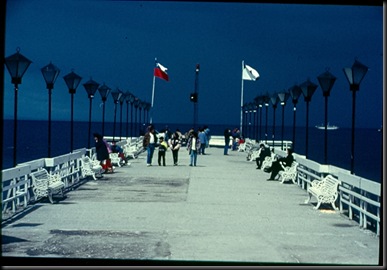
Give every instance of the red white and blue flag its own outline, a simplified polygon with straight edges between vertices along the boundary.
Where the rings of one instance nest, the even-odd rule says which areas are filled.
[[[169,77],[167,73],[167,68],[160,64],[161,63],[156,62],[156,67],[154,69],[154,76],[165,80],[168,81],[169,81]]]

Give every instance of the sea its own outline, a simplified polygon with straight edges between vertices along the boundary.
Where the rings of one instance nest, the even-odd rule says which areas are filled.
[[[377,128],[355,128],[354,174],[373,181],[382,182],[383,168],[383,162],[382,158],[383,144],[382,132]],[[17,164],[37,159],[48,157],[48,122],[37,120],[18,120],[17,129]],[[340,128],[336,130],[328,130],[327,163],[350,171],[351,161],[351,128]],[[51,121],[51,157],[59,156],[71,152],[71,125],[69,121]],[[102,122],[92,122],[89,135],[89,122],[79,121],[73,121],[73,150],[87,148],[90,139],[91,148],[94,146],[93,133],[102,133]],[[318,129],[313,126],[308,128],[308,158],[322,164],[324,163],[324,148],[325,140],[324,134],[325,130]],[[140,125],[135,123],[119,123],[105,122],[104,126],[105,136],[114,136],[116,140],[126,137],[136,137],[144,132],[145,124]],[[3,120],[2,169],[12,168],[13,164],[13,120]],[[296,127],[294,147],[297,154],[306,155],[306,127]],[[268,128],[267,136],[265,138],[265,127],[261,128],[261,134],[257,126],[254,132],[252,127],[247,127],[243,130],[246,137],[267,140],[269,144],[273,139],[273,127]],[[195,127],[208,126],[211,135],[218,135],[223,136],[224,130],[238,128],[240,124],[202,124]],[[162,123],[153,123],[156,130],[162,131],[167,127],[172,131],[179,129],[183,134],[194,126],[190,124]],[[282,134],[282,127],[278,126],[274,131],[274,140],[293,141],[293,127],[285,126]]]

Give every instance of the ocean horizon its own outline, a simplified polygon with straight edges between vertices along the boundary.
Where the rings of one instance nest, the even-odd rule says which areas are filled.
[[[381,182],[382,176],[382,133],[376,128],[355,128],[355,147],[354,174],[373,181]],[[18,120],[17,149],[17,164],[37,159],[48,157],[48,122],[44,120]],[[351,128],[340,128],[328,131],[327,163],[350,171],[351,139]],[[70,121],[51,121],[51,157],[62,155],[70,152]],[[313,127],[308,128],[308,158],[322,164],[324,163],[324,131]],[[115,128],[113,122],[105,122],[105,136],[113,136],[118,140],[124,137],[137,137],[145,128],[145,124],[129,124],[117,121]],[[13,120],[3,119],[3,160],[2,169],[12,168],[13,164]],[[73,150],[88,147],[88,133],[89,123],[84,121],[74,121]],[[265,126],[261,127],[261,137],[258,126],[255,133],[250,127],[243,127],[245,136],[254,139],[268,140],[269,145],[273,138],[273,129],[271,124],[265,138]],[[306,127],[296,127],[296,138],[294,144],[296,154],[305,155],[306,147]],[[209,126],[211,135],[223,136],[223,131],[227,128],[231,129],[239,128],[239,124],[199,124],[195,127]],[[172,131],[179,129],[183,134],[192,128],[194,124],[160,123],[153,123],[156,129],[161,131],[167,127]],[[280,140],[292,141],[293,133],[293,127],[285,126],[283,136],[281,126],[275,126],[275,140]],[[90,131],[91,135],[90,142],[92,148],[94,145],[93,132],[102,133],[102,122],[92,122]],[[256,169],[253,163],[252,168]]]

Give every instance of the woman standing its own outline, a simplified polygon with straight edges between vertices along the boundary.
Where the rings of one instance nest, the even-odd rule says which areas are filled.
[[[225,145],[224,148],[224,155],[228,155],[228,152],[230,141],[231,132],[230,129],[225,129],[224,132]]]
[[[197,155],[199,150],[201,146],[200,139],[199,141],[198,135],[196,131],[193,131],[190,135],[187,144],[187,150],[189,151],[190,157],[190,165],[188,166],[196,166],[197,159]]]
[[[169,140],[168,142],[170,147],[172,151],[174,167],[178,165],[178,154],[181,144],[179,133],[176,131]]]

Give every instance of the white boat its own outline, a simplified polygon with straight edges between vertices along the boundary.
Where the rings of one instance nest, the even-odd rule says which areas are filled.
[[[328,122],[327,126],[327,130],[334,130],[338,129],[338,126],[334,125],[330,125]],[[325,125],[323,124],[319,125],[314,126],[319,129],[324,129],[325,131]]]

